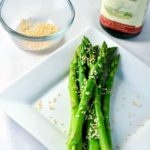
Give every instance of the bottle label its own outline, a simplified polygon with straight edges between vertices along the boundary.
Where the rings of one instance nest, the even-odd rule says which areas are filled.
[[[101,13],[100,20],[101,24],[105,26],[106,27],[119,31],[127,33],[134,34],[140,32],[142,29],[144,18],[145,12],[148,5],[148,0],[103,0],[102,3]]]

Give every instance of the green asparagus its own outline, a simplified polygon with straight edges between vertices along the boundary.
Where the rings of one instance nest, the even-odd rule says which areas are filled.
[[[74,57],[72,61],[70,66],[69,77],[69,90],[71,101],[71,107],[72,115],[70,125],[70,129],[68,141],[68,150],[108,150],[112,150],[111,133],[109,118],[110,105],[110,101],[111,91],[115,74],[118,68],[119,60],[120,56],[117,53],[117,47],[111,47],[109,49],[105,41],[102,45],[100,51],[98,46],[93,47],[88,38],[84,37],[81,43],[77,49]],[[82,129],[85,128],[86,132]]]
[[[88,142],[88,150],[100,150],[99,142],[98,137],[99,137],[97,127],[97,120],[94,107],[92,103],[92,107],[89,109],[88,113],[86,121],[87,119],[87,134],[86,138]]]
[[[76,113],[78,107],[79,101],[78,91],[77,78],[78,74],[77,76],[78,64],[77,66],[78,60],[77,53],[75,53],[74,57],[70,65],[69,78],[69,90],[71,102],[71,111],[72,115],[71,113],[70,129],[69,134],[70,134],[72,129],[74,117]],[[73,150],[76,150],[75,146],[76,147],[75,145],[74,148],[71,150],[75,149]],[[68,149],[70,149],[69,146],[68,144]]]
[[[111,91],[112,87],[115,74],[118,69],[119,59],[120,59],[120,55],[117,55],[113,60],[111,66],[110,73],[109,71],[108,77],[106,81],[106,85],[105,90],[106,88],[106,92],[103,97],[103,111],[105,123],[105,125],[107,132],[109,143],[112,149],[112,145],[111,132],[110,121],[109,117],[110,107],[110,103]]]
[[[96,79],[98,78],[98,75],[100,72],[106,56],[105,52],[107,47],[106,43],[104,42],[100,51],[97,62],[91,68],[88,80],[87,79],[87,83],[84,88],[81,98],[81,100],[78,107],[74,121],[74,123],[71,135],[70,134],[71,141],[71,145],[77,145],[82,135],[82,128],[85,117],[85,115],[87,111],[87,107],[90,100],[92,96],[93,90],[96,83]]]
[[[95,98],[94,103],[96,114],[97,121],[98,127],[97,126],[99,135],[99,141],[101,149],[102,150],[111,150],[108,140],[105,126],[104,121],[104,119],[101,108],[101,96],[102,88],[100,83],[97,87],[96,85],[95,92]]]
[[[93,104],[92,105],[88,112],[87,117],[87,143],[88,150],[100,150],[98,138],[98,133],[97,126],[96,117],[95,110]],[[99,46],[94,46],[89,52],[89,61],[88,63],[89,71],[96,62],[97,60],[97,55],[99,50]]]

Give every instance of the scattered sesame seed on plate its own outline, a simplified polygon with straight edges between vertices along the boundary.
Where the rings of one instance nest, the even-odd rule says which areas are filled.
[[[61,126],[64,126],[64,123],[61,123]]]
[[[54,104],[57,100],[55,97],[53,100]]]
[[[40,100],[36,102],[35,104],[35,108],[37,111],[41,111],[39,110],[43,109],[43,105],[41,100]]]
[[[63,131],[66,135],[67,131],[67,130],[63,130]]]
[[[132,101],[133,106],[138,107],[142,107],[143,105],[142,104],[135,100]]]
[[[55,110],[55,107],[53,106],[49,106],[50,111],[51,110]]]

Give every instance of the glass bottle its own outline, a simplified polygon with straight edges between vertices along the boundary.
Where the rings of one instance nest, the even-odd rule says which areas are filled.
[[[149,0],[102,0],[101,11],[100,17],[99,20],[101,25],[105,31],[114,36],[120,38],[129,38],[137,36],[142,30],[143,26],[144,18],[145,14],[148,4]]]

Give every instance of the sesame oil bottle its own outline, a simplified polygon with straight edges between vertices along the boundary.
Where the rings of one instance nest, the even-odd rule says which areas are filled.
[[[149,0],[102,0],[101,8],[101,12],[99,20],[101,25],[105,31],[114,36],[120,38],[129,38],[137,36],[142,30],[143,26],[144,19],[145,13],[147,9],[148,3]]]

